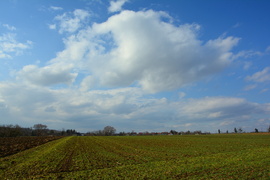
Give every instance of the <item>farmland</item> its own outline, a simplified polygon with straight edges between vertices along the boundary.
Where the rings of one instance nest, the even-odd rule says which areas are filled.
[[[66,137],[8,156],[0,158],[0,178],[3,179],[67,179],[268,179],[270,175],[270,135],[230,134],[224,135],[178,136],[138,136],[120,137],[112,136]]]
[[[34,147],[48,142],[54,140],[61,138],[60,136],[52,136],[50,137],[1,137],[0,140],[0,157],[2,157],[14,154]]]

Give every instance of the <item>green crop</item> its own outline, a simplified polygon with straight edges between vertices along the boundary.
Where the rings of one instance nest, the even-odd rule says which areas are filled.
[[[0,178],[3,179],[76,179],[269,179],[270,175],[270,135],[252,135],[248,134],[234,135],[229,134],[227,135],[176,136],[141,136],[119,137],[114,136],[108,137],[68,137],[56,140],[22,152],[6,157],[0,158]]]

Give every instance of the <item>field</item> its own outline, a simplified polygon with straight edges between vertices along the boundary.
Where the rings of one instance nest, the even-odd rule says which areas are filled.
[[[119,137],[114,136],[106,137],[99,136],[87,137],[66,137],[8,156],[0,158],[0,179],[38,179],[42,178],[47,179],[269,179],[270,175],[270,135],[255,135],[245,134],[237,135],[233,134],[223,135],[157,136],[141,136]]]
[[[0,158],[3,157],[17,153],[34,147],[48,142],[54,140],[61,138],[62,137],[57,136],[54,136],[50,137],[1,137],[0,140]]]

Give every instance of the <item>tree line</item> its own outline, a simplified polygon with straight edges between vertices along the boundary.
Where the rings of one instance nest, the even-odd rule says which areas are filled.
[[[110,126],[105,126],[103,130],[91,131],[88,132],[84,135],[89,136],[110,136],[115,135],[116,131],[116,129],[114,127]]]
[[[102,130],[90,131],[86,133],[82,134],[83,133],[78,132],[74,129],[68,129],[56,130],[50,129],[46,126],[48,125],[40,124],[35,124],[33,127],[27,128],[22,127],[18,125],[0,125],[0,137],[8,137],[29,136],[75,136],[73,135],[79,136],[83,135],[88,136],[111,136],[115,135],[122,136],[148,135],[193,135],[210,134],[210,132],[206,132],[202,133],[201,131],[180,131],[172,130],[168,132],[149,132],[147,131],[138,133],[133,131],[131,132],[121,132],[117,134],[116,135],[116,130],[115,128],[111,126],[107,126]],[[233,134],[234,133],[244,133],[243,129],[241,128],[234,128]],[[256,127],[254,130],[255,133],[259,133],[259,131]],[[270,124],[268,128],[267,127],[267,132],[269,132],[270,134]],[[222,133],[220,129],[218,129],[218,134]],[[227,129],[226,133],[229,133]]]
[[[0,125],[0,137],[9,137],[28,136],[80,136],[83,134],[79,132],[78,132],[74,129],[70,129],[64,130],[66,129],[58,130],[48,129],[47,125],[41,124],[36,124],[32,126],[34,127],[26,128],[22,127],[18,125]],[[100,130],[88,132],[82,135],[95,136],[111,136],[116,134],[116,130],[114,127],[110,126],[106,126],[103,130]]]
[[[70,129],[64,130],[56,130],[50,129],[46,126],[48,125],[40,124],[35,124],[33,127],[25,128],[18,125],[0,125],[0,137],[9,137],[28,136],[62,136],[77,135],[79,134],[76,130]]]
[[[237,128],[235,127],[232,133],[247,133],[240,127],[241,128]],[[256,128],[255,127],[254,131],[250,132],[253,133],[257,133],[261,132]],[[270,124],[269,126],[266,131],[266,132],[270,133]],[[222,130],[219,129],[218,130],[218,134],[225,133],[220,131]],[[227,129],[226,133],[228,134],[229,132]],[[262,132],[263,132],[265,131],[260,131]]]

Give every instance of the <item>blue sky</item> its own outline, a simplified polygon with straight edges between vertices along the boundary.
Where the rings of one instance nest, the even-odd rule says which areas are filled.
[[[38,123],[46,124],[50,129],[75,129],[82,132],[97,130],[109,125],[113,126],[119,131],[168,131],[172,129],[179,131],[196,130],[215,132],[219,129],[232,132],[234,128],[241,128],[245,131],[252,131],[256,128],[265,131],[270,123],[270,62],[270,27],[269,14],[270,2],[265,0],[207,1],[123,0],[112,1],[86,0],[8,0],[0,2],[0,102],[1,124],[18,124],[24,127],[30,127]]]

